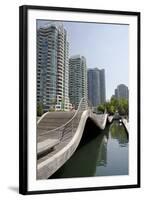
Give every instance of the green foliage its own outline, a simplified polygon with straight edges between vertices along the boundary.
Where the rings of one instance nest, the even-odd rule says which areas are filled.
[[[113,98],[111,98],[111,100],[99,105],[98,107],[98,111],[105,113],[104,112],[105,108],[107,112],[112,115],[117,111],[120,115],[128,115],[128,100],[123,98],[119,99]]]
[[[120,126],[120,124],[116,122],[114,122],[110,128],[111,136],[113,139],[117,139],[118,140],[120,145],[125,144],[129,141],[128,140],[126,133],[125,135],[125,130],[123,126]]]
[[[98,109],[98,111],[102,112],[103,114],[105,110],[105,106],[102,104],[100,104],[97,109]]]
[[[37,106],[37,116],[40,116],[44,113],[43,108],[43,104],[42,103],[38,103]]]
[[[51,107],[49,108],[49,112],[54,112],[55,110],[55,108]]]
[[[118,111],[120,115],[128,115],[128,101],[125,99],[121,99],[120,98],[119,103]]]

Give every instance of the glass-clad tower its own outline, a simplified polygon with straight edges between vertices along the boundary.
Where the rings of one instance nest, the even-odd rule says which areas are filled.
[[[87,73],[86,60],[84,56],[76,55],[77,56],[72,56],[69,60],[69,93],[70,101],[75,108],[77,109],[78,106],[82,98],[85,97],[87,98]]]
[[[120,86],[119,84],[115,90],[115,97],[118,99],[123,98],[128,99],[129,97],[129,91],[127,86],[123,84],[120,84]]]
[[[94,107],[95,106],[96,106],[100,104],[105,102],[106,100],[105,82],[105,70],[103,69],[94,68],[92,69],[88,69],[88,98]]]
[[[51,106],[54,105],[59,105],[61,109],[62,105],[63,105],[63,109],[67,111],[69,104],[69,88],[68,86],[69,82],[69,78],[68,51],[68,46],[67,35],[66,31],[63,26],[63,25],[56,24],[52,23],[54,24],[50,24],[43,26],[39,27],[37,30],[37,103],[41,103],[44,107],[44,111],[48,111]]]

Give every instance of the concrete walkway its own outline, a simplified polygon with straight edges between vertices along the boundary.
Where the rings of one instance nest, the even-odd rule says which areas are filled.
[[[48,151],[56,146],[60,141],[61,140],[55,139],[47,139],[43,141],[38,143],[37,148],[37,154],[41,154],[45,152],[46,151]]]
[[[37,125],[37,141],[38,143],[48,139],[59,139],[60,135],[58,132],[59,131],[47,132],[53,130],[61,126],[66,123],[74,116],[75,112],[74,111],[72,112],[48,112],[44,117]]]

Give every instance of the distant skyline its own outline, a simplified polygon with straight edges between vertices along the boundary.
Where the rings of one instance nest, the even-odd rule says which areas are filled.
[[[105,69],[106,85],[106,99],[110,99],[110,98],[114,93],[115,88],[120,84],[124,84],[128,86],[128,64],[129,49],[128,45],[129,39],[129,30],[128,32],[129,27],[128,25],[106,24],[95,23],[65,22],[60,21],[64,26],[67,32],[69,45],[69,57],[75,55],[81,55],[85,57],[87,62],[87,68],[93,68],[97,67],[100,69]],[[38,20],[38,27],[40,26],[47,25],[50,21],[50,23],[53,21],[42,20]]]

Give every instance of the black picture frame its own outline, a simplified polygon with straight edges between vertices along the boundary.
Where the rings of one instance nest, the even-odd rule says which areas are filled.
[[[24,5],[19,7],[19,193],[24,195],[53,193],[68,192],[92,191],[99,190],[117,189],[132,188],[140,188],[140,12],[123,11],[105,10],[88,9],[63,7],[52,7],[40,6],[28,5]],[[137,132],[137,184],[119,185],[112,186],[96,187],[81,188],[63,189],[43,190],[29,191],[28,188],[28,116],[28,76],[28,10],[58,11],[81,13],[98,13],[103,14],[120,15],[133,16],[137,17],[137,104],[137,124],[138,124],[136,132]]]

